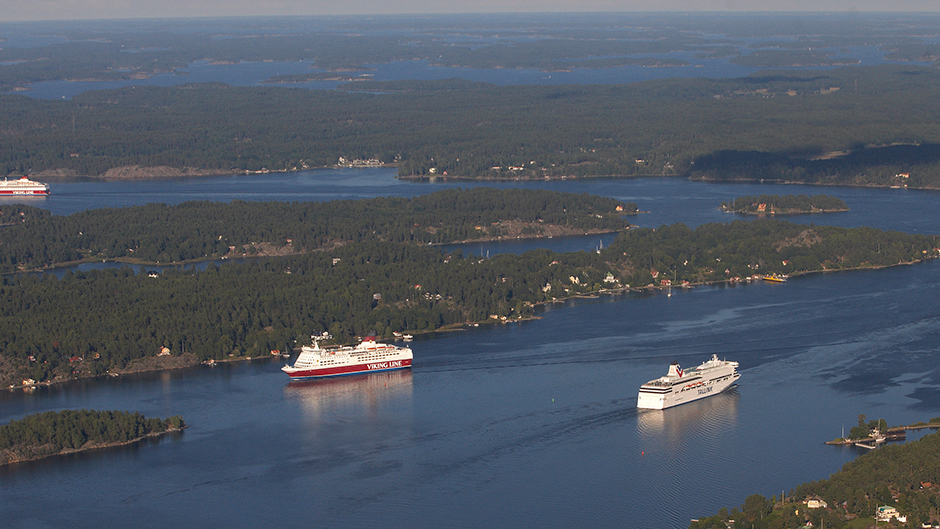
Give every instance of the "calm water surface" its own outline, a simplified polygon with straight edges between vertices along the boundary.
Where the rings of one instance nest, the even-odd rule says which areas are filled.
[[[686,527],[690,518],[739,504],[754,491],[769,496],[808,480],[824,478],[857,455],[853,450],[822,445],[853,425],[859,412],[900,424],[937,416],[940,386],[940,262],[889,269],[798,277],[787,283],[713,287],[582,300],[546,307],[539,321],[488,326],[415,340],[413,370],[289,385],[277,362],[261,361],[81,382],[30,391],[0,392],[0,423],[39,411],[82,408],[135,410],[151,416],[183,415],[191,427],[181,435],[145,445],[0,468],[0,519],[5,527],[202,526],[365,527]],[[526,183],[528,187],[591,192],[636,202],[646,213],[635,220],[646,227],[682,221],[692,225],[735,218],[715,209],[720,202],[741,194],[823,192],[846,199],[853,212],[793,218],[799,222],[870,226],[936,234],[940,195],[930,192],[741,184],[709,185],[677,180],[640,179]],[[388,195],[413,197],[442,187],[396,181],[387,170],[335,171],[147,183],[59,184],[37,204],[61,215],[93,207],[193,200],[320,200]],[[638,385],[663,374],[672,359],[693,367],[714,353],[741,362],[742,379],[735,391],[667,411],[636,411]]]

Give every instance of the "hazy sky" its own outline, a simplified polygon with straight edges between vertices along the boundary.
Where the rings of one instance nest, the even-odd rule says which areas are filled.
[[[901,1],[871,0],[582,0],[309,0],[0,0],[0,21],[124,18],[223,16],[375,14],[440,13],[599,11],[893,11],[940,11],[940,0],[905,0]]]

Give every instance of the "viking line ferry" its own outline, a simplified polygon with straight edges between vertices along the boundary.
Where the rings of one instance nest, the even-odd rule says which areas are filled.
[[[637,408],[646,409],[664,409],[721,393],[733,385],[740,375],[737,371],[738,362],[720,360],[714,354],[711,359],[688,371],[683,371],[677,362],[673,362],[669,367],[667,375],[643,384],[639,390]]]
[[[369,336],[356,346],[326,347],[321,349],[315,337],[313,346],[303,346],[300,354],[293,365],[286,365],[281,369],[294,380],[345,375],[360,373],[402,369],[411,367],[413,354],[409,347],[401,347],[389,344],[377,343],[374,336]]]
[[[0,195],[48,195],[49,191],[49,184],[29,180],[26,176],[16,180],[9,180],[5,179],[0,182]]]

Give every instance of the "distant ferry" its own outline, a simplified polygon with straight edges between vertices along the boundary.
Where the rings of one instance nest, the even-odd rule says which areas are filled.
[[[761,278],[765,281],[772,282],[786,282],[789,276],[783,275],[766,275]]]
[[[664,409],[721,393],[733,385],[740,376],[736,370],[738,366],[738,362],[720,360],[714,354],[711,359],[695,368],[684,372],[676,361],[669,366],[667,375],[646,383],[639,389],[637,408],[646,409]]]
[[[286,365],[281,369],[294,380],[345,375],[360,373],[402,369],[411,367],[413,354],[410,348],[375,342],[375,336],[368,336],[356,347],[348,346],[320,348],[316,338],[312,346],[304,346],[293,366]]]
[[[32,181],[25,177],[15,180],[9,180],[5,179],[0,182],[0,195],[48,195],[49,191],[49,186],[44,183]]]

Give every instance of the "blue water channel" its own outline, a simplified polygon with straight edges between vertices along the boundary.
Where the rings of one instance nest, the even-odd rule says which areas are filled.
[[[937,416],[940,393],[940,262],[887,269],[801,276],[783,284],[760,283],[598,297],[545,306],[537,321],[486,325],[462,331],[415,337],[412,370],[293,384],[279,370],[282,361],[259,360],[176,371],[80,381],[52,387],[0,392],[0,423],[39,411],[82,408],[131,410],[162,417],[181,414],[191,426],[181,435],[141,445],[0,468],[0,519],[5,527],[274,527],[591,527],[682,528],[693,518],[738,505],[750,494],[777,495],[804,481],[824,478],[858,455],[854,450],[823,445],[854,424],[859,412],[898,425]],[[645,227],[684,221],[690,226],[738,218],[716,210],[721,201],[744,194],[826,193],[845,199],[851,212],[793,218],[795,222],[875,227],[921,233],[939,233],[940,194],[928,191],[735,184],[715,185],[676,179],[608,180],[500,184],[593,193],[637,203],[644,212],[634,222]],[[90,208],[192,200],[319,200],[415,195],[464,184],[418,184],[396,180],[391,170],[369,169],[146,182],[58,183],[50,196],[30,202],[62,215]],[[636,412],[638,385],[663,374],[671,360],[693,367],[714,353],[742,364],[739,386],[731,392],[669,410]],[[591,250],[598,242],[592,237],[485,245],[482,251],[520,251],[537,246]]]

